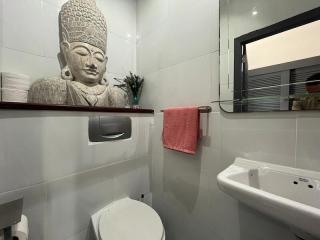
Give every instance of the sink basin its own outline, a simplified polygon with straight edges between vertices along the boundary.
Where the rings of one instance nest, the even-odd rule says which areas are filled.
[[[296,234],[304,239],[320,239],[320,173],[318,172],[299,169],[272,164],[253,161],[241,158],[237,158],[234,163],[218,175],[218,184],[221,190],[247,205],[263,213],[279,220],[290,226]]]

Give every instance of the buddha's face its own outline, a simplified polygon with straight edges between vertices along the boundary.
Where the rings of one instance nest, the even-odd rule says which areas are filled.
[[[106,67],[107,59],[104,52],[98,48],[86,43],[78,42],[74,42],[72,43],[63,45],[63,50],[66,61],[69,68],[74,78],[74,80],[82,83],[89,86],[93,86],[100,83],[106,71]]]

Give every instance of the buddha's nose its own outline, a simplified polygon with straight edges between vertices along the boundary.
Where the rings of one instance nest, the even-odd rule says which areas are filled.
[[[91,62],[92,63],[88,63],[87,66],[89,68],[95,70],[97,69],[97,65],[95,63]]]

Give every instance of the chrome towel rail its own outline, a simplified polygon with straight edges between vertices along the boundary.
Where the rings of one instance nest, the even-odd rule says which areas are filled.
[[[212,112],[212,107],[210,106],[199,106],[198,108],[200,113],[208,113]],[[161,110],[161,112],[164,112],[164,110]]]

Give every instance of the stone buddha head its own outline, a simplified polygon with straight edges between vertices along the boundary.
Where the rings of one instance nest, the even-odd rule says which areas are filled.
[[[105,17],[97,7],[95,0],[70,0],[63,5],[59,16],[60,38],[60,61],[62,66],[61,75],[62,79],[76,81],[89,86],[94,86],[102,83],[104,75],[106,71],[107,58],[106,55],[107,33],[107,27]]]

